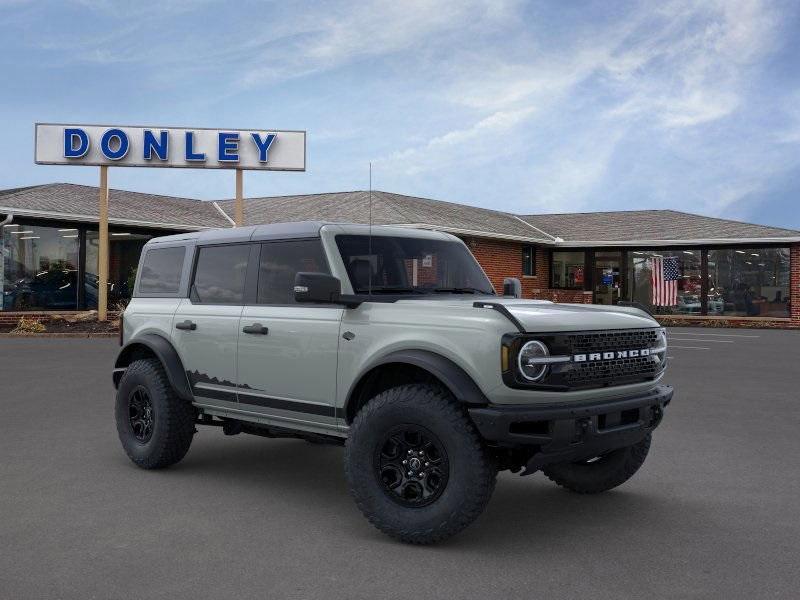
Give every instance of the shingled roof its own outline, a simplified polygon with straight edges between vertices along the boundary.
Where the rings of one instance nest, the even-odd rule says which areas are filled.
[[[655,210],[531,215],[517,216],[509,213],[448,202],[378,191],[373,191],[371,204],[372,222],[376,224],[414,226],[470,236],[513,240],[553,245],[581,246],[608,245],[669,245],[708,243],[788,242],[800,241],[800,231],[771,227],[668,210]],[[110,189],[110,220],[111,224],[178,230],[190,230],[231,226],[235,202],[229,199],[216,202]],[[337,222],[368,223],[370,219],[370,191],[345,192],[244,199],[246,225],[311,220]],[[98,187],[57,183],[0,190],[0,213],[10,212],[17,215],[89,222],[97,222]]]
[[[448,202],[378,191],[372,191],[372,223],[383,225],[405,225],[445,231],[452,233],[536,242],[548,242],[552,239],[512,214]],[[292,221],[315,220],[339,222],[368,223],[370,218],[370,193],[366,191],[347,192],[277,197],[249,198],[245,200],[245,224],[261,224]],[[229,215],[234,215],[234,200],[224,200],[217,203]]]
[[[800,240],[800,231],[759,225],[724,219],[703,216],[671,210],[638,210],[632,211],[523,215],[522,219],[554,236],[561,238],[565,242],[577,245],[596,245],[604,243],[611,245],[628,245],[653,242],[667,244],[708,242],[745,243],[749,240],[787,239]]]
[[[109,194],[109,222],[113,224],[136,225],[167,229],[199,229],[213,227],[227,227],[231,224],[211,203],[199,200],[110,189]],[[98,187],[63,183],[55,183],[0,191],[0,212],[11,212],[17,215],[92,222],[98,222]]]

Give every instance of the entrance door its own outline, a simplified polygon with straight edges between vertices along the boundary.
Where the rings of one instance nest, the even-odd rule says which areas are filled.
[[[622,285],[621,275],[622,257],[621,251],[596,251],[594,254],[594,269],[593,273],[594,291],[594,303],[598,304],[615,305],[621,299]]]
[[[245,306],[240,319],[238,350],[238,396],[240,409],[262,414],[278,424],[290,423],[295,427],[316,431],[328,429],[336,424],[335,413],[337,358],[340,325],[344,308],[335,305],[296,304],[294,300],[294,280],[297,272],[330,272],[319,239],[264,242],[261,246],[258,281],[257,304]]]

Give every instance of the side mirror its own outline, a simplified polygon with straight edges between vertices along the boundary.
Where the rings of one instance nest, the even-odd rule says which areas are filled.
[[[341,283],[339,279],[329,274],[314,272],[297,272],[294,284],[294,293],[295,301],[299,303],[340,303],[341,289]]]
[[[521,298],[522,294],[521,281],[517,278],[510,277],[504,278],[503,285],[503,296],[509,296],[515,298]]]

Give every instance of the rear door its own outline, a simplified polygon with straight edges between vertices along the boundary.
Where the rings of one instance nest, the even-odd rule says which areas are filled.
[[[267,416],[278,423],[290,423],[294,426],[314,430],[326,429],[336,425],[335,413],[337,358],[339,330],[344,308],[334,305],[296,304],[294,300],[294,281],[297,271],[330,272],[319,238],[303,240],[281,240],[261,243],[256,303],[245,306],[240,319],[238,351],[239,397],[240,408]]]
[[[240,316],[243,309],[247,268],[251,250],[258,247],[247,243],[201,246],[197,248],[190,287],[190,297],[182,300],[174,316],[172,329],[173,343],[181,358],[196,400],[200,404],[231,408],[237,407],[236,390],[237,381],[236,358]]]

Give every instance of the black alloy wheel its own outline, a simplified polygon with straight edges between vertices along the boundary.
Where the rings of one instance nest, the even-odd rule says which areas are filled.
[[[152,436],[154,421],[152,401],[146,387],[139,385],[131,393],[129,397],[128,408],[130,427],[137,442],[141,444],[146,444]]]
[[[403,424],[391,429],[377,446],[375,462],[376,474],[385,492],[392,500],[405,507],[422,507],[434,502],[441,494],[446,486],[449,473],[449,465],[447,455],[440,440],[430,431],[418,425]]]

